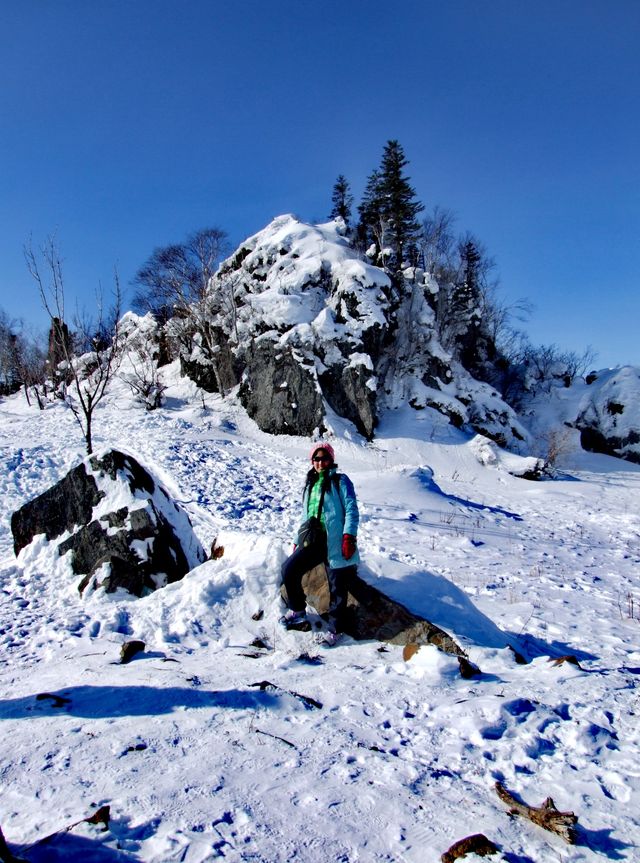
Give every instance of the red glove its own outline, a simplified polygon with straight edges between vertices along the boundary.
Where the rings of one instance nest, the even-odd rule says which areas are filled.
[[[356,550],[356,537],[352,535],[348,534],[344,534],[342,541],[342,554],[345,559],[348,560],[355,554]]]

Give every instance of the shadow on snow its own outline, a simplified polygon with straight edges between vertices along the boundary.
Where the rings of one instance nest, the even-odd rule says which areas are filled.
[[[0,719],[36,718],[42,716],[50,717],[57,714],[65,714],[92,719],[166,714],[178,709],[222,708],[236,710],[267,708],[278,704],[278,697],[267,692],[246,691],[235,689],[220,691],[206,691],[175,687],[159,688],[143,686],[73,686],[56,691],[3,700],[0,704]]]
[[[459,505],[469,509],[474,509],[504,516],[517,521],[523,521],[523,517],[518,514],[496,506],[491,506],[487,504],[482,504],[444,492],[434,480],[432,471],[428,468],[418,468],[412,475],[416,477],[424,488],[428,491],[436,494],[448,501]]]

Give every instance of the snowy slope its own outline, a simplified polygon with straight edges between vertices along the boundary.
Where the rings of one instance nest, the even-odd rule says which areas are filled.
[[[338,461],[355,482],[361,505],[362,576],[456,636],[484,675],[465,682],[454,659],[426,647],[405,663],[401,648],[347,640],[331,650],[318,649],[308,634],[286,633],[279,628],[278,571],[294,533],[310,441],[262,434],[233,401],[209,397],[204,412],[192,386],[168,368],[166,408],[146,413],[120,385],[96,417],[96,447],[117,446],[138,458],[186,508],[205,549],[214,538],[226,548],[223,558],[201,565],[181,582],[142,599],[97,593],[83,601],[66,561],[54,561],[40,540],[15,559],[9,528],[10,512],[57,480],[83,457],[78,428],[60,403],[38,413],[17,395],[0,403],[2,517],[0,543],[0,825],[15,850],[86,816],[98,805],[111,805],[110,831],[84,824],[27,853],[30,860],[187,861],[355,861],[435,863],[455,840],[482,831],[501,848],[503,861],[530,863],[640,859],[640,773],[637,682],[640,674],[638,566],[640,562],[639,467],[606,457],[567,450],[558,482],[531,483],[511,476],[503,453],[423,413],[401,408],[384,416],[374,443],[365,444],[337,418],[331,418]],[[538,806],[547,795],[579,817],[579,844],[573,847],[528,822],[510,819],[492,788],[497,779],[527,802]],[[132,637],[146,641],[146,650],[127,665],[119,664],[120,646]],[[548,660],[568,653],[581,663],[555,665]],[[516,665],[510,643],[532,661]],[[69,700],[37,699],[44,692]],[[252,685],[272,681],[277,690]]]

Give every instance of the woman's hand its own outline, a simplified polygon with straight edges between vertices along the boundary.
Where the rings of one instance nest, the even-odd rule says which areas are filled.
[[[342,541],[342,554],[345,559],[348,560],[354,555],[356,551],[357,543],[356,537],[350,534],[344,534]]]

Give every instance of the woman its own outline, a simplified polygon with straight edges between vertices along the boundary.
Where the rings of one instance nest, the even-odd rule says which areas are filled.
[[[329,583],[330,603],[327,615],[328,629],[324,636],[326,643],[333,644],[343,628],[350,577],[356,572],[358,560],[357,537],[359,514],[355,491],[351,481],[344,473],[338,473],[333,447],[324,441],[315,444],[311,452],[312,467],[308,473],[302,499],[303,509],[301,528],[309,519],[318,518],[321,526],[318,538],[307,545],[300,541],[300,531],[293,552],[282,565],[282,580],[286,590],[289,609],[281,620],[286,626],[307,629],[306,600],[301,584],[304,574],[320,563],[325,563]]]

